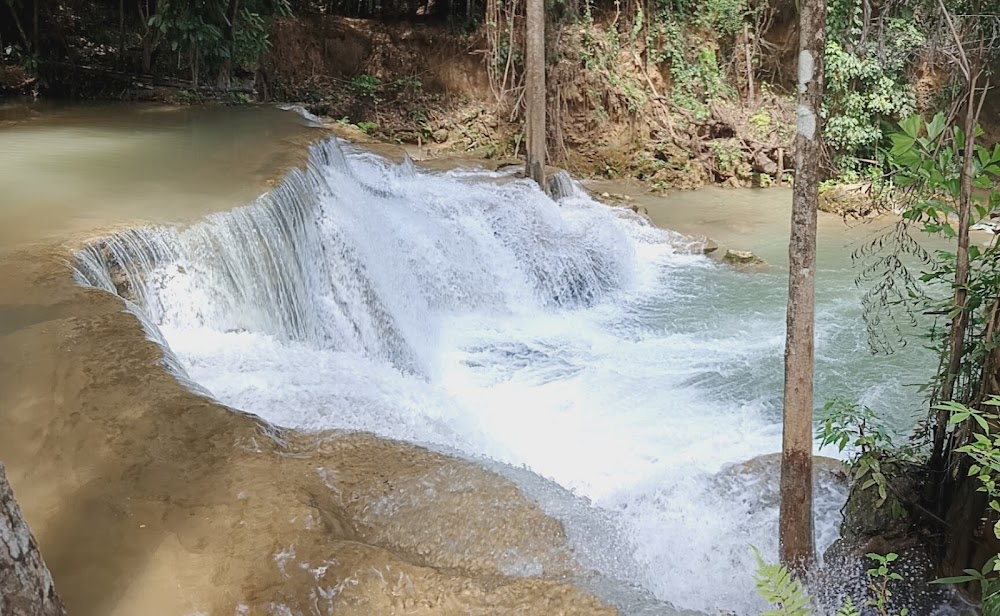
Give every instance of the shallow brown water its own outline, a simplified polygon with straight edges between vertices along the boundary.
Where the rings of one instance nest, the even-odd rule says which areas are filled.
[[[265,189],[268,181],[280,177],[283,171],[304,161],[304,144],[316,137],[316,129],[308,127],[299,115],[270,108],[211,108],[134,105],[112,107],[92,105],[63,106],[9,103],[0,107],[0,249],[17,244],[136,221],[164,223],[180,221],[246,203]]]

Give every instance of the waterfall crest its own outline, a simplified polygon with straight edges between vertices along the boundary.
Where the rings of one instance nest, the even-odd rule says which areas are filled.
[[[384,162],[354,170],[337,140],[331,139],[311,147],[308,168],[294,171],[277,187],[247,206],[214,215],[187,227],[146,227],[127,230],[92,244],[77,255],[76,275],[79,282],[119,294],[134,303],[152,324],[171,327],[204,326],[218,331],[263,333],[284,340],[350,352],[361,352],[406,372],[423,373],[422,346],[446,313],[471,310],[514,311],[534,307],[569,308],[591,306],[630,280],[633,257],[629,240],[595,211],[595,205],[563,204],[569,215],[524,182],[504,182],[486,189],[469,184],[465,194],[399,192],[398,183],[415,182],[412,160],[395,167]]]

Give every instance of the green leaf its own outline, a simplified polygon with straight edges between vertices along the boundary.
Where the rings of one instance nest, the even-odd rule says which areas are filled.
[[[928,138],[932,140],[936,140],[942,134],[946,127],[947,123],[944,114],[939,111],[926,126]],[[915,117],[920,118],[917,114],[904,121],[905,122]],[[903,121],[899,124],[903,127]],[[904,132],[906,129],[904,126]]]
[[[929,583],[933,584],[943,585],[948,584],[961,584],[978,580],[978,576],[964,575],[966,576],[958,576],[935,579]]]
[[[919,136],[922,123],[921,115],[913,114],[898,123],[905,134],[915,140]],[[937,114],[941,116],[941,121],[944,122],[943,114]],[[938,116],[935,116],[934,120],[938,120]],[[929,123],[928,128],[931,127]]]

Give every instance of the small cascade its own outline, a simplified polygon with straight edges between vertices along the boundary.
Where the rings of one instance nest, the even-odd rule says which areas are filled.
[[[569,174],[565,170],[561,170],[548,178],[547,185],[548,194],[556,201],[571,197],[579,196],[579,190]]]
[[[339,144],[331,140],[312,147],[306,171],[294,170],[279,186],[245,207],[214,215],[187,228],[147,227],[128,230],[91,245],[77,254],[76,275],[79,282],[114,292],[135,304],[149,322],[165,328],[203,327],[226,332],[250,331],[267,334],[286,341],[306,342],[322,348],[360,350],[395,363],[400,369],[412,371],[415,367],[405,344],[364,275],[364,268],[344,244],[324,241],[318,220],[322,211],[320,201],[331,192],[324,173],[330,168],[348,169]],[[355,298],[343,299],[348,286],[360,290]],[[348,280],[351,284],[334,286],[335,273],[338,280]],[[329,260],[327,250],[338,253],[340,258]],[[333,302],[321,302],[317,298],[330,298]]]

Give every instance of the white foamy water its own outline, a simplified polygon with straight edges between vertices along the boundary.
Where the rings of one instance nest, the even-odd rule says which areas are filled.
[[[136,286],[123,290],[169,346],[175,368],[224,403],[294,428],[362,430],[473,458],[509,476],[564,523],[582,564],[601,574],[592,589],[629,613],[675,614],[670,605],[703,612],[757,613],[751,544],[776,559],[777,507],[771,498],[777,477],[732,473],[730,467],[779,450],[785,273],[746,276],[689,251],[690,240],[592,201],[579,190],[555,203],[528,181],[483,171],[423,172],[330,142],[315,148],[310,167],[252,205],[185,229],[139,228],[80,254],[80,280],[115,291],[112,273],[124,273]],[[836,268],[837,275],[819,299],[818,401],[836,392],[901,417],[916,395],[902,384],[916,381],[923,366],[880,365],[866,355],[851,278]],[[844,488],[825,482],[816,489],[817,539],[821,550],[837,537]]]

